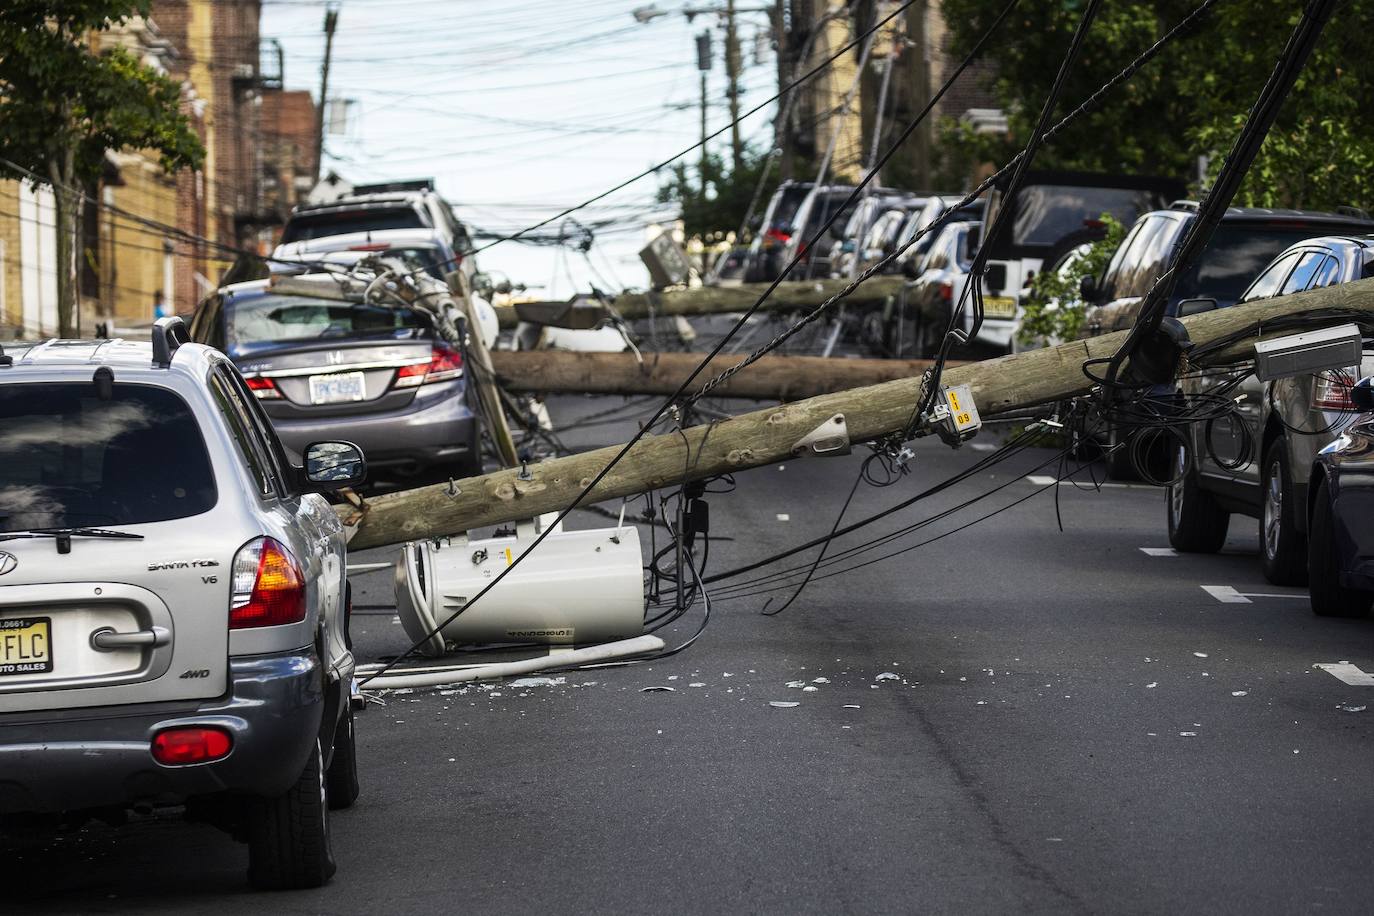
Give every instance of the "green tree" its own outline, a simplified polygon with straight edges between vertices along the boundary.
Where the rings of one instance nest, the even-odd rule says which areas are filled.
[[[1081,282],[1086,276],[1100,277],[1124,237],[1125,227],[1109,213],[1103,213],[1099,218],[1106,228],[1106,236],[1090,243],[1082,253],[1067,260],[1059,271],[1049,263],[1031,280],[1029,293],[1021,304],[1024,310],[1019,336],[1022,343],[1033,346],[1051,344],[1075,339],[1079,333],[1087,306],[1081,297]]]
[[[159,152],[164,168],[199,167],[205,153],[180,108],[180,85],[117,47],[100,53],[93,45],[93,33],[128,21],[134,15],[148,15],[149,0],[7,0],[0,4],[0,156],[39,176],[52,188],[55,203],[59,334],[74,335],[78,244],[83,191],[98,179],[106,150],[149,149]]]
[[[1102,108],[1078,122],[1039,154],[1037,166],[1194,178],[1199,156],[1207,156],[1214,174],[1298,20],[1303,5],[1286,0],[1221,0],[1197,25],[1106,98]],[[1242,204],[1323,208],[1374,201],[1374,113],[1360,103],[1365,89],[1374,79],[1374,33],[1367,27],[1374,13],[1374,0],[1350,0],[1337,11],[1284,107],[1240,193]],[[1077,22],[1084,0],[1022,0],[1017,13],[1004,25],[992,58],[998,69],[992,87],[1012,126],[1006,139],[979,138],[946,124],[946,140],[965,161],[1003,161],[1024,140],[1054,77]],[[1197,7],[1198,0],[1106,3],[1089,33],[1080,60],[1067,83],[1061,116]],[[1004,0],[942,0],[957,55],[972,45],[1005,5]]]
[[[704,183],[699,171],[680,161],[674,165],[667,179],[658,189],[657,201],[679,204],[686,235],[710,242],[723,238],[726,234],[737,231],[745,217],[767,159],[767,153],[760,153],[745,147],[740,168],[734,169],[726,157],[708,153]],[[760,199],[759,214],[768,201],[768,195],[778,182],[775,166],[771,171],[771,179]]]

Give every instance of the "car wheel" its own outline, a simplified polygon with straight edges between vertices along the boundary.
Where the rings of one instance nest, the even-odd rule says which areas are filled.
[[[1104,459],[1108,478],[1113,480],[1124,481],[1137,480],[1139,476],[1131,454],[1133,443],[1129,434],[1122,432],[1116,425],[1110,425],[1108,429],[1107,446],[1104,450]]]
[[[1263,573],[1270,582],[1280,585],[1304,585],[1307,580],[1307,550],[1303,537],[1297,527],[1291,475],[1289,470],[1285,438],[1279,437],[1272,442],[1266,451],[1263,465],[1262,492],[1263,503],[1259,526]]]
[[[326,778],[328,805],[330,809],[339,810],[351,807],[360,794],[360,790],[357,770],[356,741],[354,725],[354,710],[345,700],[346,711],[335,731],[332,756]]]
[[[1225,544],[1230,514],[1218,505],[1212,495],[1201,488],[1190,466],[1186,450],[1181,446],[1176,449],[1174,473],[1175,480],[1167,487],[1167,513],[1169,542],[1175,550],[1192,553],[1216,553]]]
[[[325,777],[321,747],[317,738],[312,754],[297,781],[284,795],[274,798],[256,798],[248,807],[249,881],[255,888],[269,890],[319,887],[328,881],[336,869],[331,849]]]
[[[1316,615],[1328,617],[1363,618],[1369,615],[1374,596],[1369,592],[1342,587],[1339,583],[1341,565],[1335,542],[1333,517],[1328,485],[1324,480],[1319,486],[1309,525],[1308,545],[1308,577],[1311,608]]]

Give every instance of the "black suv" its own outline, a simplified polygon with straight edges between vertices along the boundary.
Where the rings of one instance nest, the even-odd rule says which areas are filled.
[[[1265,266],[1290,245],[1316,236],[1353,234],[1362,235],[1374,231],[1374,222],[1361,215],[1277,209],[1229,207],[1198,262],[1178,279],[1166,309],[1166,316],[1177,316],[1179,303],[1185,300],[1214,299],[1218,309],[1233,305]],[[1130,329],[1136,321],[1144,297],[1156,280],[1172,267],[1180,244],[1197,215],[1198,204],[1181,200],[1169,208],[1145,213],[1136,220],[1100,278],[1085,280],[1083,293],[1090,306],[1084,321],[1084,337]],[[1130,446],[1125,444],[1132,430],[1117,426],[1097,424],[1097,439],[1105,440],[1108,472],[1119,480],[1136,477]]]

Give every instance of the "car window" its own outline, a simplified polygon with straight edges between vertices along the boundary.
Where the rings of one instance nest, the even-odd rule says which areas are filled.
[[[1268,263],[1286,249],[1321,234],[1321,229],[1336,230],[1336,226],[1320,226],[1289,221],[1273,224],[1238,221],[1229,223],[1224,221],[1216,230],[1195,267],[1179,277],[1175,296],[1181,299],[1205,297],[1214,298],[1221,302],[1235,302]]]
[[[217,501],[216,479],[198,421],[185,400],[167,388],[115,381],[111,398],[102,400],[91,381],[0,384],[0,531],[19,531],[33,528],[135,524],[187,518],[209,511]]]
[[[1323,263],[1329,258],[1325,251],[1309,251],[1302,254],[1292,272],[1283,284],[1278,295],[1285,295],[1308,289]]]
[[[1129,263],[1128,259],[1135,248],[1137,239],[1145,232],[1154,228],[1155,220],[1147,218],[1139,221],[1130,229],[1109,262],[1103,276],[1102,289],[1106,300],[1117,298],[1116,291],[1121,282],[1121,278]]]
[[[242,398],[230,383],[224,377],[223,369],[217,368],[210,370],[209,385],[214,400],[234,440],[240,456],[255,482],[260,497],[271,497],[278,492],[277,482],[271,468],[271,462],[266,450],[255,433],[248,409]]]
[[[1302,252],[1291,252],[1278,259],[1261,274],[1239,300],[1240,302],[1252,301],[1271,297],[1277,294],[1280,287],[1295,263],[1300,256]]]
[[[1340,282],[1341,266],[1339,258],[1328,255],[1322,262],[1319,268],[1314,272],[1311,280],[1305,289],[1313,289],[1326,287]]]
[[[1167,234],[1166,219],[1161,217],[1147,220],[1133,239],[1120,268],[1116,287],[1113,292],[1113,298],[1123,298],[1141,296],[1149,289],[1149,273],[1151,249],[1161,234]]]
[[[232,365],[226,362],[220,364],[219,368],[228,384],[237,392],[236,402],[245,406],[257,440],[262,446],[281,496],[291,496],[294,492],[292,465],[281,442],[258,400],[248,388],[242,377]]]
[[[419,209],[409,206],[390,208],[374,208],[331,212],[299,214],[292,217],[283,230],[280,244],[358,232],[395,229],[426,228],[426,221]]]
[[[937,241],[921,268],[921,272],[948,267],[950,262],[948,236]]]
[[[227,342],[229,355],[238,355],[256,344],[306,341],[315,339],[412,338],[423,336],[430,326],[418,312],[407,309],[298,296],[251,295],[233,297],[226,306]]]

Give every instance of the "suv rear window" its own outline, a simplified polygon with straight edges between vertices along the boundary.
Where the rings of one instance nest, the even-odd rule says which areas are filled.
[[[357,232],[397,229],[426,228],[427,224],[418,209],[408,207],[366,209],[296,215],[292,217],[284,228],[280,243],[294,242]]]
[[[1072,233],[1083,229],[1085,220],[1096,219],[1106,211],[1128,226],[1142,213],[1160,206],[1164,202],[1157,193],[1137,189],[1058,185],[1030,185],[1018,192],[1013,223],[1011,244],[1019,248],[1047,248]]]
[[[196,419],[183,398],[168,389],[115,382],[111,400],[100,400],[91,382],[25,383],[0,385],[0,526],[0,531],[11,532],[36,528],[136,524],[187,518],[210,510],[218,497],[210,459]]]
[[[786,232],[791,230],[794,217],[810,190],[810,186],[791,186],[777,190],[769,208],[766,228],[772,228]]]
[[[1238,299],[1265,266],[1290,245],[1332,231],[1332,227],[1294,224],[1279,227],[1224,221],[1216,230],[1195,267],[1180,277],[1174,295],[1175,299],[1207,297],[1223,302],[1232,302]]]
[[[420,314],[412,310],[298,296],[262,295],[228,300],[226,307],[226,336],[229,354],[233,356],[262,344],[358,338],[415,338],[431,327]]]

